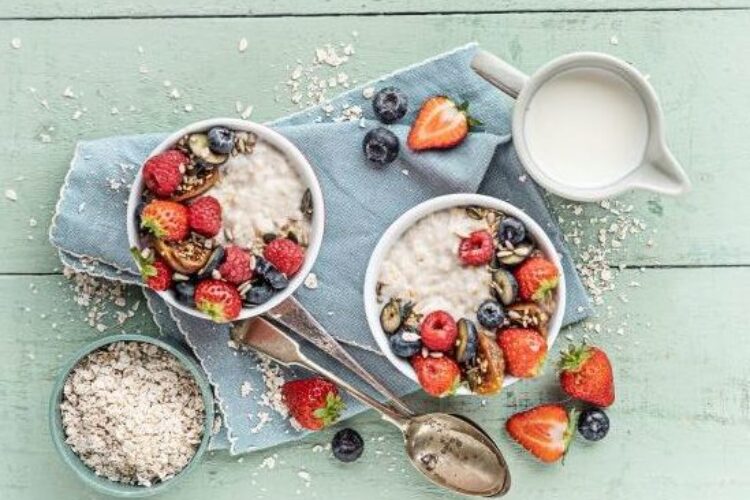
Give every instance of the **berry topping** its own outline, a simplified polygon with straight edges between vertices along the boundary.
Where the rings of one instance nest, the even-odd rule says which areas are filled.
[[[286,276],[277,269],[269,262],[261,257],[256,257],[256,261],[254,273],[262,278],[263,282],[269,285],[274,290],[280,290],[286,288],[289,282]]]
[[[395,355],[402,358],[408,358],[420,352],[422,348],[422,343],[419,334],[413,331],[405,330],[400,330],[389,337],[390,348]]]
[[[186,238],[189,232],[188,209],[180,203],[170,201],[158,200],[153,200],[144,208],[141,214],[141,227],[145,229],[158,238],[167,241],[180,241]]]
[[[334,456],[339,460],[343,462],[352,462],[356,460],[362,455],[364,448],[364,441],[358,432],[349,428],[345,428],[338,431],[334,436],[331,443],[331,449]]]
[[[456,321],[447,312],[438,310],[430,313],[421,322],[420,329],[421,339],[424,346],[431,350],[438,351],[448,351],[453,348],[458,334]]]
[[[209,148],[213,153],[220,154],[228,154],[233,150],[235,143],[235,135],[233,131],[223,127],[215,127],[210,129],[207,135]]]
[[[455,356],[456,360],[464,365],[471,364],[476,357],[478,346],[478,333],[476,327],[472,321],[462,317],[457,323],[457,328],[458,334],[456,343]]]
[[[584,345],[579,347],[571,346],[567,352],[563,352],[560,364],[560,381],[562,389],[571,397],[602,407],[609,407],[615,401],[615,392],[612,366],[606,353],[597,347]]]
[[[488,299],[481,303],[477,311],[477,320],[485,329],[493,330],[499,327],[503,322],[505,318],[505,314],[501,305],[496,300]]]
[[[506,429],[512,438],[541,461],[547,463],[555,462],[564,456],[571,440],[575,427],[575,416],[573,412],[569,415],[562,405],[549,404],[551,405],[542,405],[511,416],[506,423]]]
[[[225,246],[224,259],[218,268],[221,278],[234,285],[239,285],[251,279],[253,275],[253,258],[247,251],[235,245]]]
[[[319,430],[337,421],[345,406],[338,393],[337,387],[327,380],[317,377],[295,380],[284,383],[281,389],[282,396],[290,414],[301,427],[311,430]]]
[[[465,139],[471,126],[481,124],[468,115],[468,103],[457,106],[454,101],[444,96],[435,96],[425,101],[419,111],[415,121],[412,126],[408,138],[408,146],[415,151],[431,149],[445,149],[455,147]]]
[[[208,279],[198,283],[195,292],[194,298],[197,309],[206,314],[214,321],[218,323],[222,323],[230,321],[236,318],[240,314],[242,307],[242,300],[236,288],[227,282],[213,279]]]
[[[139,268],[142,277],[147,286],[156,291],[163,291],[169,289],[172,283],[172,271],[166,263],[162,259],[154,257],[152,250],[148,249],[144,251],[147,256],[146,256],[135,247],[130,250]]]
[[[505,269],[498,269],[493,272],[492,277],[491,287],[494,294],[500,301],[503,305],[508,306],[516,301],[518,294],[518,284],[515,278],[511,272]]]
[[[374,112],[380,121],[387,124],[392,123],[402,118],[407,113],[408,101],[406,95],[398,89],[393,87],[386,87],[377,92],[373,98],[372,104]]]
[[[195,291],[195,284],[189,281],[180,281],[175,284],[174,287],[175,294],[177,301],[187,306],[191,307],[195,307],[194,297]]]
[[[168,197],[175,193],[182,182],[183,174],[183,170],[190,161],[188,157],[180,151],[176,150],[170,150],[148,159],[144,165],[142,173],[144,182],[149,191],[159,197]]]
[[[609,419],[605,412],[598,408],[588,408],[583,410],[578,420],[578,430],[582,437],[590,441],[598,441],[604,438],[608,433],[610,425]]]
[[[369,131],[365,136],[363,142],[363,151],[367,160],[382,166],[386,165],[394,161],[398,155],[400,147],[398,138],[394,133],[387,129],[382,127],[378,127]]]
[[[267,302],[275,294],[275,290],[267,282],[262,282],[253,285],[247,292],[244,297],[245,304],[252,306],[256,306]]]
[[[423,357],[420,355],[416,355],[411,358],[411,363],[417,376],[418,380],[424,391],[431,395],[438,397],[442,397],[453,393],[457,387],[460,381],[460,370],[458,364],[450,358],[445,356],[441,357]]]
[[[519,287],[519,294],[522,300],[532,300],[538,302],[542,302],[546,300],[551,296],[552,292],[557,286],[559,279],[559,272],[557,266],[542,256],[529,258],[522,263],[515,271],[515,277]]]
[[[506,372],[511,375],[522,378],[530,378],[538,375],[547,355],[547,342],[536,330],[520,328],[509,328],[501,331],[497,339],[498,343],[503,352]]]
[[[495,394],[501,391],[504,379],[504,362],[502,352],[495,339],[486,334],[479,332],[477,354],[473,363],[469,364],[466,368],[466,376],[470,387],[474,393],[485,395]]]
[[[460,260],[464,265],[473,266],[479,266],[489,264],[492,260],[494,253],[494,244],[492,236],[487,230],[479,230],[473,232],[467,237],[461,239],[458,251],[458,256]]]
[[[264,250],[264,255],[265,259],[286,276],[290,277],[297,273],[304,261],[304,250],[296,243],[290,239],[286,238],[277,238],[269,243]]]
[[[497,232],[497,238],[502,245],[509,243],[512,245],[516,245],[522,242],[526,236],[526,229],[523,223],[519,220],[513,217],[505,217],[499,224]]]
[[[197,233],[207,238],[211,238],[217,235],[221,229],[222,221],[222,213],[220,204],[216,198],[209,196],[203,196],[198,198],[189,205],[189,224],[191,229]]]

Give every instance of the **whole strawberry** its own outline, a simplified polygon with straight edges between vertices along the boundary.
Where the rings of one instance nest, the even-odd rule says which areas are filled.
[[[158,238],[167,241],[180,241],[186,238],[189,232],[188,209],[180,203],[162,200],[153,200],[145,206],[141,214],[141,227],[147,230]]]
[[[422,105],[410,130],[407,141],[409,147],[414,151],[433,149],[445,149],[455,147],[465,139],[471,126],[481,124],[468,115],[468,102],[458,106],[453,100],[444,96],[434,96],[425,101]]]
[[[609,359],[605,352],[598,348],[584,344],[578,347],[571,345],[568,351],[562,353],[560,365],[560,383],[562,388],[569,396],[600,407],[608,407],[614,402],[615,398],[614,380],[612,367]]]
[[[468,237],[461,239],[458,251],[459,260],[465,265],[470,266],[479,266],[489,264],[494,256],[494,244],[492,235],[486,230],[473,231]]]
[[[138,249],[134,247],[130,250],[139,268],[142,277],[147,286],[156,291],[163,291],[169,289],[172,283],[172,271],[166,263],[166,262],[159,258],[155,258],[152,251],[148,252],[148,257],[144,257]]]
[[[251,279],[253,275],[253,258],[247,251],[235,245],[231,245],[224,248],[224,259],[218,269],[223,279],[234,285],[239,285]]]
[[[538,375],[547,357],[547,343],[540,333],[535,330],[522,328],[508,328],[501,331],[497,338],[498,343],[503,352],[506,371],[510,375],[522,378],[530,378]]]
[[[528,301],[532,300],[538,302],[542,302],[549,298],[559,282],[559,270],[555,264],[543,257],[539,256],[527,258],[515,271],[514,274],[519,287],[519,294],[522,299]]]
[[[297,273],[304,261],[304,249],[289,238],[277,238],[268,243],[264,250],[264,257],[269,262],[277,269],[288,277],[290,277]]]
[[[195,232],[207,238],[211,238],[217,235],[221,229],[222,221],[222,215],[221,206],[217,199],[211,196],[203,196],[198,198],[189,205],[189,226]]]
[[[433,396],[440,397],[452,394],[456,389],[460,381],[460,369],[457,363],[452,359],[446,356],[438,357],[424,357],[418,354],[411,358],[411,363],[417,376],[418,380],[424,391]]]
[[[242,310],[242,300],[236,288],[232,285],[223,281],[211,279],[207,279],[198,283],[194,293],[194,299],[197,309],[206,314],[214,321],[218,323],[222,323],[230,321],[236,318]]]
[[[190,160],[185,154],[177,150],[170,150],[148,159],[144,165],[142,174],[144,182],[149,191],[158,197],[164,198],[173,195],[181,184],[183,176],[182,172],[182,168],[188,164]]]
[[[506,421],[506,430],[512,438],[541,461],[547,463],[555,462],[564,456],[573,437],[576,424],[576,417],[573,411],[569,414],[562,405],[550,404],[536,407],[513,415]]]
[[[316,377],[285,382],[281,389],[282,396],[290,414],[301,427],[311,430],[318,430],[328,426],[337,421],[345,407],[343,402],[338,393],[337,387],[327,380]]]

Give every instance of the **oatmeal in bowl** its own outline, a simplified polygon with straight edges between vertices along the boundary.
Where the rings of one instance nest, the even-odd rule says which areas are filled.
[[[365,279],[364,299],[368,323],[377,343],[390,362],[405,375],[418,383],[431,395],[468,394],[492,395],[518,379],[535,377],[540,373],[548,351],[559,331],[565,306],[565,284],[560,259],[551,241],[538,224],[521,210],[501,200],[477,194],[455,194],[434,198],[411,209],[394,222],[382,236],[370,259]]]
[[[131,251],[146,285],[158,292],[169,304],[193,315],[219,322],[238,320],[264,313],[287,298],[299,287],[310,270],[319,250],[323,229],[323,198],[314,171],[300,151],[284,137],[263,125],[237,119],[214,119],[195,123],[171,135],[156,148],[142,166],[134,181],[128,204],[128,234]]]

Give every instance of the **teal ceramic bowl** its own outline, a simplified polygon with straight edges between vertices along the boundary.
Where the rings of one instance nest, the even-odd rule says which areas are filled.
[[[161,493],[171,488],[195,469],[206,451],[212,430],[214,418],[214,407],[213,394],[209,383],[203,371],[188,353],[181,348],[152,337],[141,335],[129,334],[104,337],[89,344],[76,353],[64,366],[56,379],[49,406],[49,419],[51,435],[55,446],[64,461],[76,474],[88,486],[102,493],[112,496],[124,498],[136,498],[145,497]],[[204,402],[205,412],[204,426],[202,439],[191,461],[176,475],[167,481],[156,483],[149,487],[119,483],[97,475],[85,464],[65,442],[65,433],[63,429],[60,408],[64,385],[71,371],[83,357],[109,344],[122,341],[135,341],[153,344],[167,351],[176,357],[185,368],[189,370],[199,387]]]

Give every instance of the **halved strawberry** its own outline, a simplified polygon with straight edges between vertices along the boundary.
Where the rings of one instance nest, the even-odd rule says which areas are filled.
[[[153,250],[149,250],[146,258],[137,248],[133,247],[131,252],[137,264],[144,282],[152,289],[158,291],[163,291],[169,289],[172,283],[172,271],[164,260],[154,257]]]
[[[160,239],[167,241],[180,241],[186,238],[189,232],[189,217],[187,207],[177,202],[161,200],[153,200],[145,206],[141,214],[141,227],[147,230]]]
[[[222,323],[230,321],[236,318],[242,310],[242,300],[236,288],[228,283],[223,281],[211,279],[207,279],[198,283],[194,293],[194,298],[197,309],[205,313],[214,321],[218,323]]]
[[[569,414],[562,405],[550,404],[536,407],[513,415],[506,421],[506,429],[512,438],[541,461],[547,463],[555,462],[564,456],[574,434],[577,418],[574,409]]]
[[[455,391],[460,381],[460,369],[457,363],[452,359],[446,356],[438,357],[422,357],[419,353],[411,358],[411,363],[417,376],[418,380],[424,391],[433,396],[440,397],[453,394]]]
[[[409,147],[415,151],[431,149],[445,149],[454,147],[462,142],[468,134],[471,126],[481,123],[468,115],[468,103],[464,103],[460,106],[446,96],[436,96],[430,98],[423,103],[411,128],[407,141]]]

